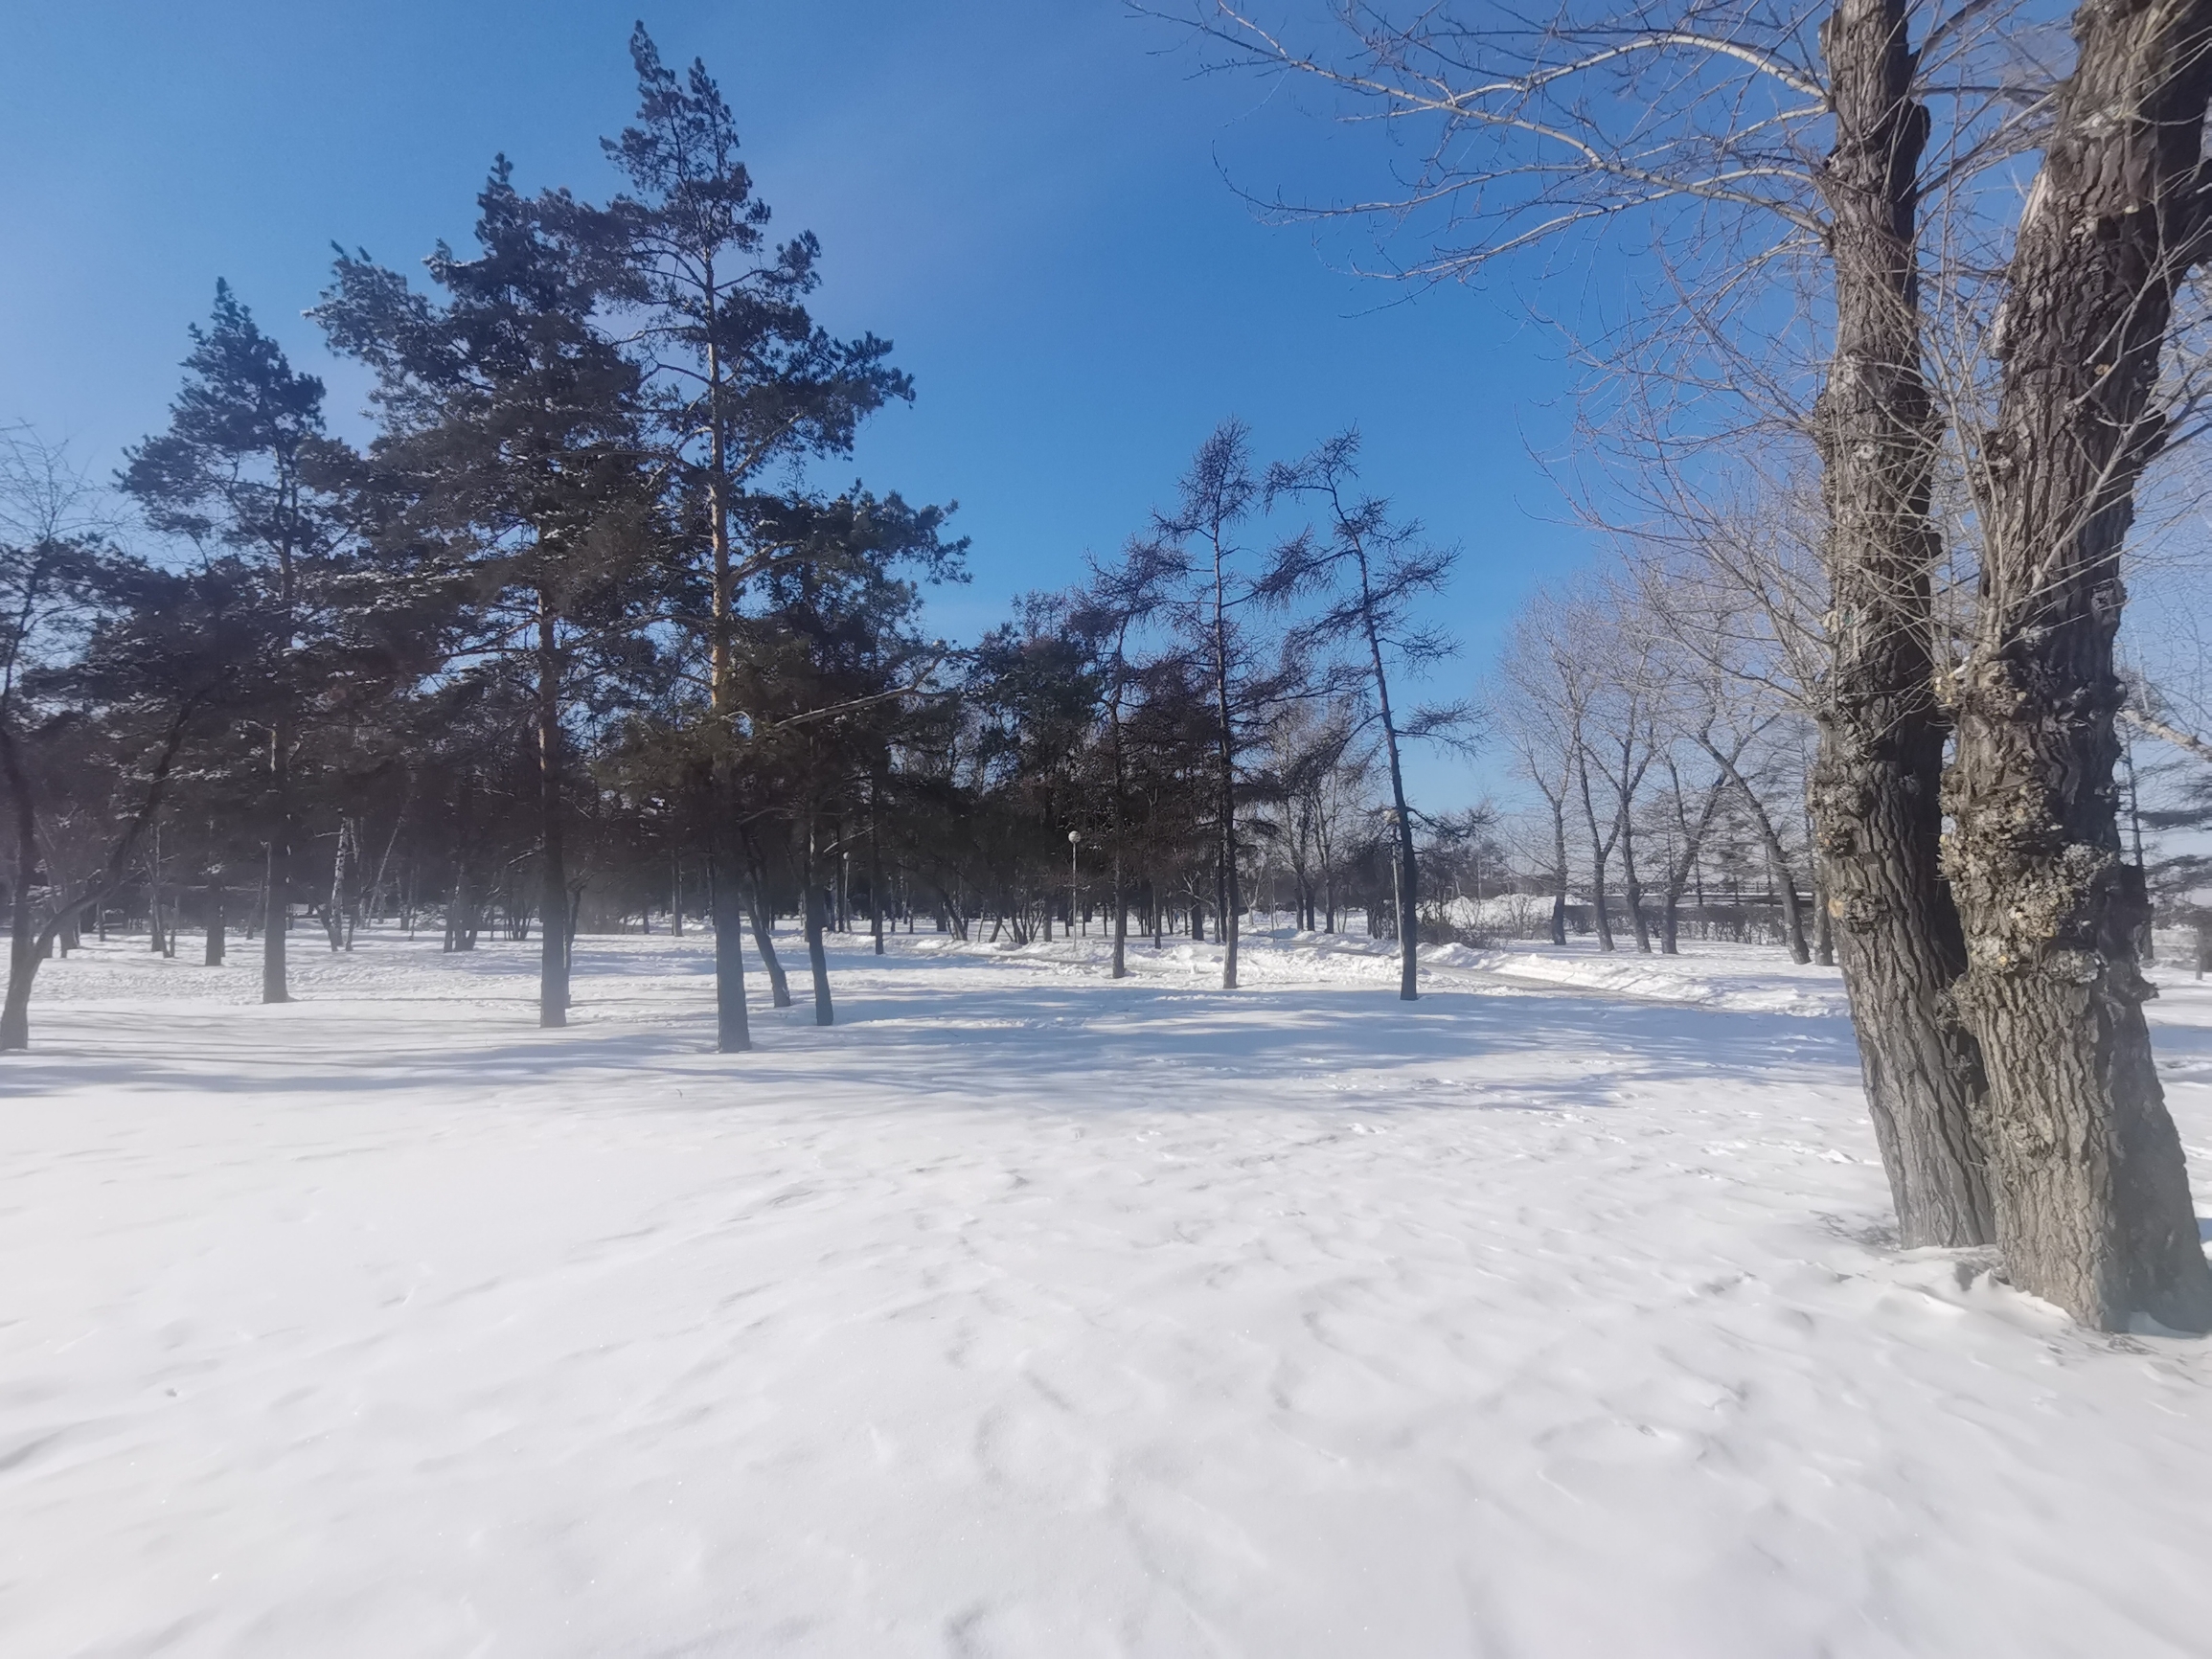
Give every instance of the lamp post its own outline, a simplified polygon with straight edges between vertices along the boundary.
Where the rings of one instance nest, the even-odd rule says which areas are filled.
[[[1079,910],[1077,851],[1080,835],[1079,831],[1071,830],[1068,833],[1070,849],[1070,926],[1077,926]],[[1082,928],[1083,936],[1087,937],[1087,924]]]

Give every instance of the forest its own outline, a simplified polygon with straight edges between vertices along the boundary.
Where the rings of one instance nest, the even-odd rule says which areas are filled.
[[[25,427],[6,433],[8,540],[1,552],[0,748],[11,804],[12,962],[0,1047],[24,1047],[37,964],[115,923],[145,931],[154,950],[258,951],[264,1001],[285,1001],[292,933],[344,951],[363,924],[434,929],[452,951],[493,934],[541,943],[540,1024],[563,1023],[577,931],[714,929],[723,1051],[748,1048],[742,939],[783,1007],[792,998],[772,921],[802,917],[816,1019],[834,1017],[821,934],[917,926],[1022,940],[1079,925],[1226,941],[1223,985],[1236,986],[1239,920],[1258,902],[1332,933],[1351,911],[1383,936],[1414,941],[1496,850],[1482,812],[1422,816],[1405,801],[1401,745],[1473,740],[1471,705],[1406,703],[1406,684],[1453,648],[1425,608],[1456,557],[1359,489],[1357,432],[1265,465],[1233,417],[1207,439],[1154,517],[1075,588],[1028,596],[1013,620],[969,647],[923,637],[923,592],[964,578],[951,505],[912,505],[895,489],[815,487],[871,415],[916,393],[881,338],[835,339],[809,315],[821,250],[805,232],[780,240],[741,162],[734,118],[704,65],[674,74],[640,26],[638,124],[604,145],[626,188],[599,205],[559,190],[523,197],[502,158],[479,195],[474,248],[429,257],[425,284],[343,250],[314,316],[334,352],[374,371],[376,436],[361,449],[328,435],[321,381],[295,369],[225,284],[192,339],[170,425],[134,447],[111,489]]]

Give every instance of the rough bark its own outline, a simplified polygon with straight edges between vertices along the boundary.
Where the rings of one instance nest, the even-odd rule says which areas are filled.
[[[1864,1086],[1904,1246],[1979,1244],[1995,1235],[1979,1126],[1983,1084],[1975,1042],[1955,1018],[1949,994],[1964,966],[1963,935],[1939,866],[1939,779],[1947,726],[1934,693],[1929,574],[1941,545],[1929,513],[1938,423],[1923,375],[1915,190],[1930,121],[1912,92],[1915,72],[1905,0],[1842,0],[1822,27],[1836,137],[1821,184],[1831,214],[1836,316],[1835,352],[1814,413],[1828,515],[1831,669],[1812,698],[1820,739],[1811,792],[1820,874],[1859,1041]]]
[[[2060,92],[2041,173],[2023,212],[1995,332],[2001,366],[1995,426],[1982,437],[1982,587],[1972,646],[1958,680],[1956,756],[1945,790],[1954,828],[1945,856],[1965,925],[1968,967],[1956,1000],[1980,1042],[1989,1079],[1989,1144],[1998,1198],[1998,1233],[2013,1282],[2100,1329],[2123,1329],[2140,1312],[2178,1329],[2212,1329],[2212,1279],[2198,1236],[2180,1145],[2164,1104],[2141,1005],[2151,993],[2132,948],[2147,905],[2140,873],[2122,857],[2114,777],[2123,690],[2112,664],[2124,597],[2118,566],[2139,479],[2163,432],[2153,398],[2176,287],[2198,256],[2204,226],[2203,120],[2212,89],[2212,0],[2087,4],[2075,14],[2076,69]]]

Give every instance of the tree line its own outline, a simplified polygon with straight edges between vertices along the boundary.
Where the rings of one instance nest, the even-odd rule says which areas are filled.
[[[1450,649],[1425,615],[1454,558],[1358,487],[1356,433],[1292,462],[1262,466],[1234,420],[1201,444],[1170,505],[1070,590],[1028,596],[1011,622],[964,648],[925,635],[924,588],[965,578],[949,508],[816,479],[852,454],[862,423],[915,390],[880,337],[836,338],[810,315],[822,252],[810,234],[780,239],[741,159],[733,115],[702,64],[672,71],[641,27],[630,42],[641,96],[635,124],[604,145],[622,185],[607,201],[519,190],[501,157],[479,193],[472,247],[435,249],[421,281],[344,248],[312,316],[333,352],[368,370],[374,435],[357,446],[329,432],[320,379],[296,368],[226,284],[192,341],[168,425],[129,450],[110,499],[26,430],[6,435],[0,552],[0,785],[6,792],[11,953],[0,1049],[25,1047],[37,966],[127,905],[170,953],[189,924],[218,965],[241,927],[257,945],[264,1001],[288,999],[295,919],[343,951],[365,920],[436,928],[446,949],[470,950],[488,930],[537,941],[540,1024],[564,1023],[580,927],[707,923],[715,944],[718,1048],[747,1048],[746,947],[779,1007],[793,1000],[772,924],[800,917],[816,1019],[834,1019],[823,936],[864,917],[877,941],[901,921],[1026,939],[1099,916],[1123,974],[1129,933],[1217,938],[1229,988],[1255,886],[1322,930],[1357,906],[1402,940],[1402,994],[1412,996],[1422,843],[1453,852],[1470,825],[1423,817],[1405,797],[1403,745],[1467,739],[1470,710],[1407,704],[1404,684]]]

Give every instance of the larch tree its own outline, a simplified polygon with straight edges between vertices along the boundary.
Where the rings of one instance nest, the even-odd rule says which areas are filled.
[[[1184,611],[1193,635],[1203,642],[1200,652],[1213,706],[1213,766],[1214,891],[1222,952],[1222,989],[1237,989],[1240,915],[1243,905],[1237,812],[1244,739],[1258,707],[1271,700],[1276,689],[1267,675],[1255,672],[1244,616],[1272,599],[1258,586],[1261,573],[1248,568],[1254,551],[1243,541],[1244,527],[1264,503],[1262,481],[1253,470],[1247,427],[1233,418],[1222,422],[1201,444],[1180,484],[1178,506],[1156,519],[1155,535],[1164,548],[1174,549],[1182,566]]]
[[[1126,978],[1128,904],[1126,865],[1135,826],[1129,715],[1141,688],[1143,667],[1132,648],[1132,635],[1167,602],[1179,569],[1180,554],[1152,537],[1133,537],[1116,562],[1093,561],[1090,580],[1075,599],[1073,624],[1090,642],[1098,701],[1106,722],[1106,764],[1109,807],[1107,828],[1113,938],[1110,978]]]
[[[1397,864],[1402,1001],[1416,1000],[1419,883],[1413,818],[1403,781],[1402,743],[1406,740],[1464,740],[1474,716],[1468,704],[1392,708],[1392,666],[1402,674],[1418,674],[1452,654],[1455,646],[1442,627],[1417,619],[1420,605],[1444,594],[1457,559],[1456,550],[1426,542],[1418,524],[1392,520],[1387,500],[1357,493],[1359,435],[1348,429],[1297,462],[1269,467],[1264,488],[1266,501],[1311,496],[1322,505],[1326,515],[1317,538],[1298,537],[1280,550],[1266,580],[1286,596],[1320,591],[1320,608],[1290,630],[1289,648],[1297,655],[1340,649],[1349,642],[1364,656],[1350,677],[1372,698],[1372,716],[1380,727],[1392,797],[1392,835]]]

